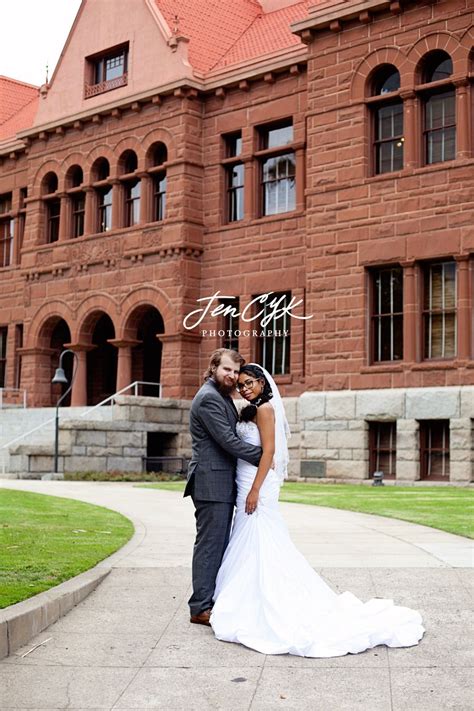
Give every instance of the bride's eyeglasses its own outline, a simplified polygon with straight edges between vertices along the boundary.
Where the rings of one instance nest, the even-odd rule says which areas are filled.
[[[249,379],[241,383],[237,383],[236,388],[239,393],[245,389],[253,389],[254,383],[258,381]]]

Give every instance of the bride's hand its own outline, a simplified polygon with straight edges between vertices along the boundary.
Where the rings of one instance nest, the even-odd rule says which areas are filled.
[[[251,488],[246,500],[245,511],[247,514],[251,514],[255,512],[258,503],[259,493],[257,489]]]

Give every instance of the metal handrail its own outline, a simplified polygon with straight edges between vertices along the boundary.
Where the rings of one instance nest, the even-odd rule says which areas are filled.
[[[145,381],[134,381],[134,382],[123,388],[112,395],[108,397],[85,412],[80,415],[81,418],[89,414],[98,408],[110,402],[113,407],[113,401],[115,397],[123,393],[132,388],[136,389],[135,390],[134,395],[137,396],[137,385],[154,385],[159,387],[159,393],[158,397],[161,398],[162,387],[160,383],[157,383]]]
[[[3,399],[4,401],[3,394],[5,392],[10,392],[23,393],[22,397],[23,403],[23,409],[27,409],[27,390],[19,388],[4,387],[0,387],[0,410],[3,409]]]
[[[143,381],[136,381],[108,397],[107,399],[96,405],[80,415],[80,417],[83,417],[102,405],[110,401],[118,395],[133,387],[135,388],[135,396],[137,392],[137,386],[141,384],[146,385],[159,385],[159,396],[160,398],[162,389],[160,383],[154,383]],[[27,437],[31,434],[41,429],[51,423],[55,421],[55,416],[38,425],[25,433],[23,433],[12,440],[0,446],[0,450],[6,449],[17,442]],[[2,469],[4,475],[5,473],[5,460],[2,463]]]

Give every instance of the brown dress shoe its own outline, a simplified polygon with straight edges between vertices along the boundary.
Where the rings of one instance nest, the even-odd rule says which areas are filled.
[[[210,623],[211,608],[200,613],[195,615],[191,615],[190,620],[191,623],[199,624],[209,626],[211,626]]]

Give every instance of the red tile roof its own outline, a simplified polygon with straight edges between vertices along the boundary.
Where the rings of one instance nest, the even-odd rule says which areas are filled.
[[[154,0],[172,31],[178,16],[179,33],[189,38],[189,60],[194,69],[203,73],[265,55],[295,45],[301,45],[300,39],[291,32],[290,23],[308,16],[308,8],[317,4],[319,0],[304,0],[288,7],[266,14],[257,0]]]
[[[32,125],[34,117],[36,112],[38,100],[38,87],[6,77],[0,75],[0,140],[12,137],[19,131]]]

